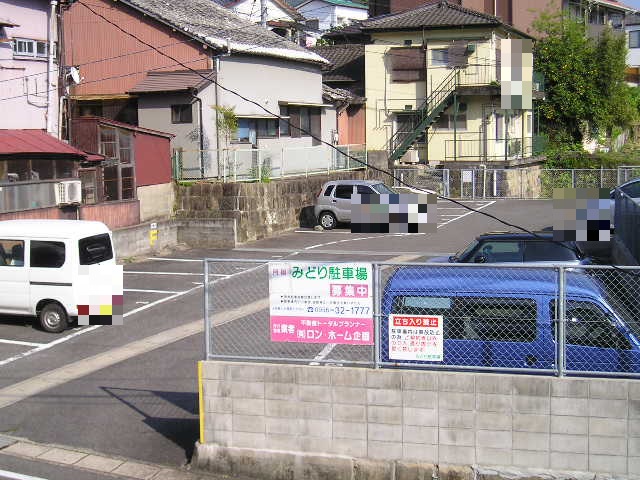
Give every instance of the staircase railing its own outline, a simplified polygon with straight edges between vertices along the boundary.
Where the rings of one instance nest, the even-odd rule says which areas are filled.
[[[389,143],[391,152],[390,159],[395,160],[400,159],[422,134],[427,127],[431,125],[446,108],[451,100],[460,82],[459,75],[459,70],[456,68],[433,90],[429,96],[416,111],[414,124],[412,130],[408,131],[397,131],[392,137]]]

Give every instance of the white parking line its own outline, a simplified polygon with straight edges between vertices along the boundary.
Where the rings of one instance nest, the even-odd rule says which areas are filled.
[[[184,293],[181,291],[177,291],[159,290],[139,289],[123,289],[124,292],[131,292],[152,293],[158,293],[169,294]]]
[[[11,344],[25,346],[39,347],[46,344],[38,343],[21,341],[13,340],[0,339],[0,343]]]
[[[2,477],[13,480],[48,480],[42,477],[37,477],[9,471],[4,470],[0,470],[0,477]]]
[[[169,275],[192,276],[201,276],[205,274],[201,273],[181,272],[154,272],[136,271],[132,271],[124,270],[124,274],[130,274],[153,275]],[[219,274],[220,277],[225,275]]]
[[[174,258],[152,257],[147,257],[147,260],[160,261],[182,262],[194,262],[201,263],[204,261],[201,259],[194,259]]]

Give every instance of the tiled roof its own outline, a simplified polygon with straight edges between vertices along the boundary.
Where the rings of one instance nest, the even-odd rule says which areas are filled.
[[[352,44],[339,45],[321,46],[311,48],[311,50],[331,62],[331,66],[328,66],[323,69],[323,81],[327,82],[338,81],[348,81],[353,82],[364,79],[364,45]]]
[[[637,11],[638,9],[632,7],[624,4],[616,0],[595,0],[595,3],[597,3],[615,8],[619,8],[620,9],[629,11],[629,10],[633,11]]]
[[[347,90],[337,88],[333,88],[323,84],[323,98],[328,101],[335,103],[348,104],[362,104],[367,100],[363,97],[358,96],[351,92]]]
[[[170,92],[194,90],[200,91],[212,82],[205,80],[202,76],[209,76],[213,81],[215,78],[215,72],[208,70],[196,71],[174,71],[170,72],[154,71],[148,72],[145,78],[131,89],[128,93],[149,93]]]
[[[232,51],[261,56],[268,56],[313,63],[326,63],[323,59],[310,51],[274,33],[239,16],[211,0],[181,0],[178,7],[175,0],[120,0],[130,6],[181,31],[187,35],[197,39],[215,48],[226,49],[228,40]]]
[[[408,11],[371,18],[362,22],[361,27],[363,31],[388,30],[396,30],[428,27],[432,28],[443,27],[472,26],[495,26],[503,24],[500,19],[494,16],[468,9],[444,0],[440,0]]]
[[[26,154],[51,155],[62,155],[75,157],[79,160],[85,159],[87,154],[48,134],[44,130],[26,129],[17,130],[11,129],[0,129],[0,156],[7,155],[22,155]]]

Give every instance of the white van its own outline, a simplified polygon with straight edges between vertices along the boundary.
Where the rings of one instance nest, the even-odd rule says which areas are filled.
[[[107,226],[100,222],[73,220],[43,220],[18,220],[0,221],[0,315],[18,315],[37,316],[40,324],[44,330],[55,333],[65,330],[71,317],[78,317],[78,293],[80,282],[92,281],[85,275],[80,276],[81,266],[91,265],[92,271],[111,270],[116,266],[111,233]]]

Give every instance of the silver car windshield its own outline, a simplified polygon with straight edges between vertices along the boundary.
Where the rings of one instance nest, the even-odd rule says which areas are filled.
[[[394,194],[398,193],[384,184],[380,183],[381,184],[375,184],[371,186],[377,193],[382,194]]]

